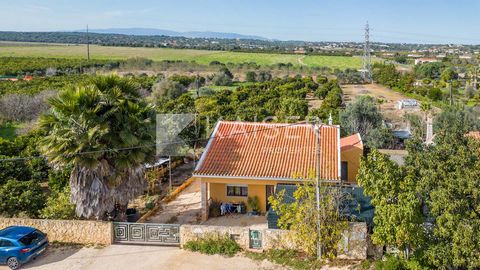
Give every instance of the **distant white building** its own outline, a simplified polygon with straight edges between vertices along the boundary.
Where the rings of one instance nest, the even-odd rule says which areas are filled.
[[[418,103],[415,99],[405,99],[397,101],[396,107],[400,110],[405,109],[413,109],[417,108],[419,104]]]
[[[459,57],[460,59],[464,59],[468,60],[472,59],[472,56],[468,55],[460,55]]]
[[[439,62],[439,60],[435,58],[417,58],[419,59],[415,59],[415,65],[427,63],[432,63]]]
[[[423,57],[423,55],[417,54],[408,54],[407,56],[411,58],[419,58]]]

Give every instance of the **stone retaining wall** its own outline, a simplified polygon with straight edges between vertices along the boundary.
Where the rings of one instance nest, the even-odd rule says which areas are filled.
[[[108,245],[112,244],[113,238],[113,228],[111,222],[75,220],[57,220],[35,219],[7,218],[0,218],[0,229],[10,226],[17,225],[21,225],[34,227],[42,231],[47,234],[50,241],[54,241],[70,243]]]
[[[208,226],[206,225],[180,225],[180,245],[182,246],[189,241],[204,237],[210,234],[224,235],[227,234],[234,239],[244,249],[250,249],[249,238],[249,227]],[[366,223],[350,223],[348,228],[343,234],[339,244],[338,257],[344,259],[363,260],[367,258],[367,227]],[[262,249],[265,250],[276,248],[277,249],[296,249],[295,245],[289,239],[289,231],[274,229],[259,229],[262,236]]]

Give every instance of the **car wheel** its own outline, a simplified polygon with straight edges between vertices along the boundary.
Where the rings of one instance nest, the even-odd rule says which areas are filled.
[[[15,270],[13,269],[18,269],[20,265],[20,264],[17,258],[15,257],[11,257],[7,259],[7,264],[10,269]]]

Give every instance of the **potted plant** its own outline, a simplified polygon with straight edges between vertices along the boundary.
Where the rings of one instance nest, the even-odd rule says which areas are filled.
[[[249,214],[254,215],[259,215],[260,211],[260,205],[259,198],[258,196],[254,196],[252,197],[248,197],[247,202],[248,207],[250,211]]]

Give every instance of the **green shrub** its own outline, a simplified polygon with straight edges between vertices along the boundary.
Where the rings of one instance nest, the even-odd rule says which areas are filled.
[[[248,197],[247,202],[247,204],[250,210],[254,212],[259,212],[260,210],[260,204],[258,195],[253,197]]]
[[[37,181],[18,181],[10,178],[4,185],[0,186],[0,214],[7,217],[11,217],[25,214],[29,217],[34,218],[38,217],[38,212],[45,206],[45,195]]]
[[[209,234],[201,238],[194,240],[188,241],[184,246],[185,249],[210,255],[217,254],[229,256],[233,256],[241,250],[240,246],[232,239],[227,234],[223,235],[213,234]]]
[[[420,262],[414,258],[409,258],[411,259],[407,260],[394,256],[389,255],[384,259],[386,260],[378,261],[375,264],[375,269],[378,270],[424,270],[429,269],[431,268],[425,266]]]
[[[47,219],[76,219],[77,217],[75,213],[75,205],[70,202],[70,190],[68,186],[65,186],[62,191],[57,191],[50,196],[47,200],[46,206],[40,212],[40,217]]]

